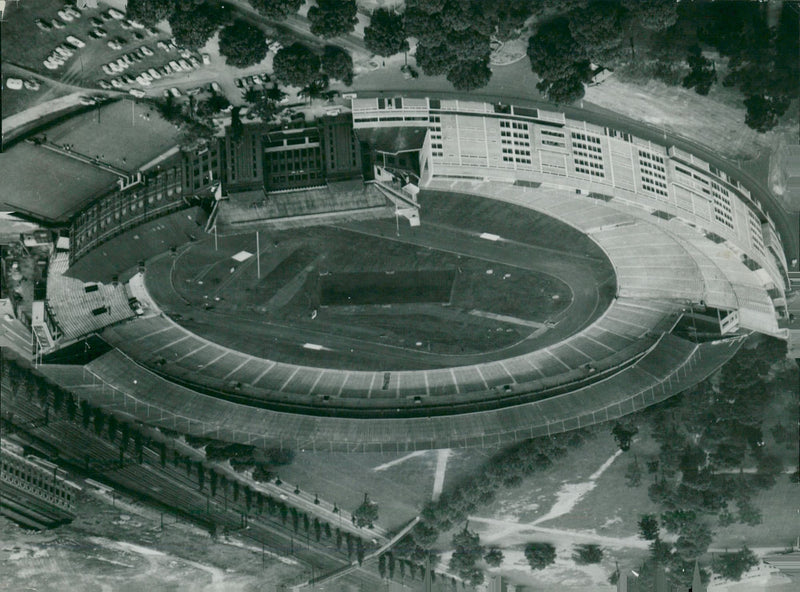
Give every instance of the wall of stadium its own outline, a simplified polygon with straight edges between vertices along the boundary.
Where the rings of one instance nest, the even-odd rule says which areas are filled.
[[[544,186],[566,188],[587,195],[606,195],[618,206],[623,205],[671,219],[676,218],[718,242],[722,242],[759,277],[760,283],[778,305],[782,301],[787,284],[786,259],[775,224],[763,207],[737,179],[689,153],[672,146],[662,146],[618,130],[566,118],[564,114],[514,106],[452,100],[394,98],[385,99],[372,98],[352,100],[354,128],[417,126],[427,117],[428,134],[420,155],[421,185],[425,186],[436,180],[480,181],[540,184]]]

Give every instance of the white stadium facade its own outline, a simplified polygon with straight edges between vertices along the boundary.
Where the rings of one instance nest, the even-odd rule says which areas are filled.
[[[483,197],[533,209],[573,227],[592,239],[606,254],[616,274],[617,293],[608,309],[588,326],[554,344],[507,358],[466,366],[420,370],[353,371],[305,366],[257,357],[212,343],[161,314],[129,318],[104,329],[100,336],[114,348],[83,367],[44,363],[39,370],[98,405],[118,410],[150,424],[231,441],[317,450],[386,451],[496,445],[582,427],[622,416],[672,396],[710,375],[737,351],[746,335],[754,331],[786,340],[788,265],[775,223],[739,180],[686,152],[646,141],[621,131],[566,118],[563,113],[504,105],[437,98],[352,98],[352,120],[356,134],[378,129],[414,128],[423,136],[414,180],[422,190]],[[716,337],[690,340],[675,329],[686,318],[713,322]],[[68,306],[55,319],[62,326],[85,327],[91,307]],[[140,273],[124,287],[126,295],[152,302]],[[376,166],[378,183],[400,173]],[[68,292],[70,282],[53,282]],[[424,208],[417,218],[425,225]]]

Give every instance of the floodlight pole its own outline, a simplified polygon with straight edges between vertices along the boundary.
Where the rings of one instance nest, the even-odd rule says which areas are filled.
[[[219,250],[218,249],[217,234],[217,227],[215,223],[214,226],[214,233],[215,247],[215,251]]]
[[[257,276],[259,280],[260,278],[260,250],[259,235],[259,231],[257,231],[256,234],[256,245],[257,267]]]

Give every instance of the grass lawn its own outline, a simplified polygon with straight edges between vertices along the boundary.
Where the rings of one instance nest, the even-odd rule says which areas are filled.
[[[657,453],[658,445],[641,429],[629,452],[623,454],[597,479],[595,488],[584,496],[569,513],[546,523],[548,527],[578,530],[593,530],[602,535],[624,537],[634,535],[638,532],[638,520],[641,514],[650,513],[659,513],[659,506],[649,500],[647,489],[652,482],[652,476],[648,474],[645,464],[645,456]],[[637,487],[627,487],[625,473],[629,464],[633,461],[636,454],[642,471],[642,483]],[[610,435],[603,434],[597,438],[602,441],[607,453],[609,447],[615,449],[616,445]]]
[[[522,523],[532,522],[548,512],[557,498],[557,493],[565,483],[580,483],[588,481],[590,476],[596,471],[616,452],[617,448],[610,434],[602,432],[593,436],[579,448],[569,450],[566,455],[548,470],[538,472],[527,478],[517,487],[500,489],[494,502],[479,511],[478,516]],[[589,529],[595,527],[584,518],[572,524],[571,528]],[[545,522],[543,526],[555,528],[565,527],[561,522],[564,517]],[[598,486],[605,475],[621,463],[619,457],[598,480]],[[606,520],[598,518],[600,526]]]
[[[417,515],[426,501],[430,500],[433,489],[436,460],[436,451],[428,451],[376,472],[374,468],[407,455],[312,453],[297,451],[293,463],[276,471],[283,482],[298,486],[301,490],[319,494],[321,498],[336,504],[346,512],[346,518],[361,504],[365,492],[379,505],[379,524],[389,530],[398,529]]]
[[[101,160],[124,170],[132,171],[165,152],[177,144],[177,131],[174,126],[161,118],[152,107],[137,103],[129,98],[112,102],[69,119],[46,131],[48,141],[58,144],[72,144],[75,152],[94,158],[99,155]]]
[[[175,286],[183,297],[199,306],[214,299],[214,310],[260,321],[273,318],[276,322],[299,324],[313,330],[370,342],[412,348],[424,347],[433,352],[453,354],[485,352],[512,345],[529,336],[537,327],[524,321],[544,321],[566,309],[572,301],[570,289],[566,284],[548,275],[376,237],[321,227],[260,233],[261,279],[257,274],[257,260],[252,256],[241,264],[230,257],[241,251],[255,252],[255,237],[251,234],[221,238],[219,251],[215,251],[211,240],[196,243],[178,259],[173,277]],[[418,282],[418,274],[435,272],[439,280],[442,270],[455,277],[452,286],[437,283],[438,295],[449,304],[400,302],[396,286],[390,286],[392,303],[324,306],[326,281],[345,277],[348,290],[357,290],[359,296],[365,295],[365,286],[355,287],[351,280],[365,277]],[[521,321],[475,315],[472,311],[512,316]],[[406,296],[418,297],[419,287],[414,287]],[[314,321],[309,320],[314,309],[318,313]],[[241,339],[238,348],[245,347]]]

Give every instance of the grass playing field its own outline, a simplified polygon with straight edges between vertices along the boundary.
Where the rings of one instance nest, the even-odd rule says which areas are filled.
[[[260,258],[255,257],[256,243],[254,234],[219,238],[217,251],[212,239],[193,244],[168,267],[162,261],[149,277],[171,274],[172,284],[182,298],[212,314],[231,314],[258,322],[293,323],[339,337],[445,353],[476,353],[505,347],[528,337],[547,320],[565,311],[572,301],[570,288],[558,279],[539,272],[365,234],[325,227],[259,233]],[[217,338],[216,327],[209,327],[213,334],[203,333],[212,340]],[[239,334],[236,348],[248,351]],[[468,240],[484,246],[485,242],[473,236]],[[152,293],[158,299],[161,294],[155,285]],[[238,262],[233,256],[243,253],[244,260]]]

